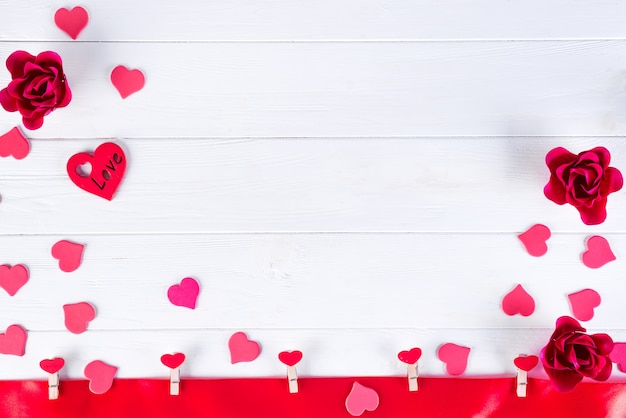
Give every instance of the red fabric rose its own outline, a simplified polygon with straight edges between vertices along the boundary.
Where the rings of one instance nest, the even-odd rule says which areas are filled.
[[[577,208],[584,223],[588,225],[594,225],[602,223],[606,218],[606,204],[608,195],[621,189],[623,184],[622,174],[617,168],[609,167],[610,159],[610,153],[605,147],[597,147],[591,150],[582,152],[577,155],[571,153],[562,147],[558,147],[551,150],[546,157],[546,162],[551,174],[550,180],[544,189],[544,193],[547,198],[560,205],[568,203]]]
[[[25,127],[32,130],[40,128],[43,124],[43,118],[57,108],[65,107],[70,103],[72,96],[62,66],[62,61],[59,55],[52,51],[42,52],[36,57],[24,51],[16,51],[11,54],[6,61],[6,65],[12,76],[12,80],[6,88],[0,90],[0,103],[4,109],[10,112],[20,111]]]
[[[591,335],[585,334],[586,330],[574,319],[566,315],[557,319],[556,328],[547,345],[542,349],[540,356],[543,366],[549,377],[552,385],[559,392],[570,392],[585,376],[600,381],[605,381],[610,377],[613,367],[609,355],[613,349],[614,343],[610,336],[606,334],[595,334]]]

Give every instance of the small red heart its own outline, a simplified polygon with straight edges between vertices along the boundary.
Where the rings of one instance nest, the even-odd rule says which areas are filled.
[[[415,347],[407,351],[402,351],[398,353],[398,358],[401,362],[412,365],[413,364],[417,363],[420,358],[422,354],[422,350],[419,348]]]
[[[528,372],[534,368],[538,363],[538,357],[534,355],[530,355],[532,356],[520,356],[514,359],[514,363],[516,367],[524,371]]]
[[[284,351],[280,353],[279,353],[278,357],[280,361],[284,364],[288,366],[294,366],[299,362],[300,362],[303,356],[302,352],[297,350],[293,350],[295,351]]]
[[[228,344],[231,357],[231,364],[235,364],[241,362],[250,362],[256,359],[260,355],[261,349],[260,345],[255,341],[249,340],[247,335],[243,332],[236,332],[229,338]]]
[[[437,355],[440,360],[446,364],[446,370],[449,375],[461,375],[466,369],[468,362],[469,355],[471,350],[469,347],[460,346],[452,343],[445,343],[437,350]]]
[[[93,155],[84,152],[73,155],[68,161],[67,166],[67,171],[72,182],[85,191],[106,199],[110,201],[122,181],[126,166],[126,157],[121,147],[113,143],[103,143],[95,150]],[[78,171],[80,167],[88,163],[91,165],[91,172],[87,175]]]
[[[110,78],[113,85],[116,88],[123,99],[140,90],[145,86],[145,76],[140,70],[136,69],[130,70],[124,66],[120,65],[115,67],[111,74]]]
[[[63,358],[55,358],[51,359],[46,359],[41,361],[40,364],[41,369],[47,372],[48,373],[52,374],[56,373],[63,368],[65,362]]]
[[[612,261],[616,260],[616,257],[612,251],[609,243],[604,237],[598,236],[591,236],[586,242],[587,250],[582,255],[582,260],[584,265],[590,268],[597,269]]]
[[[547,253],[548,248],[546,242],[551,236],[551,231],[547,226],[540,224],[535,224],[525,232],[518,235],[518,238],[522,243],[527,251],[531,256],[538,257],[542,256]]]
[[[82,7],[78,6],[69,10],[65,8],[61,8],[57,10],[54,16],[54,20],[57,27],[67,34],[73,39],[75,40],[83,29],[86,27],[89,19],[87,11]]]
[[[0,335],[0,354],[4,354],[22,356],[25,354],[25,347],[27,339],[27,331],[22,327],[18,325],[12,325],[7,328],[6,332]]]
[[[75,243],[65,240],[61,240],[54,244],[51,250],[51,253],[54,258],[59,260],[59,268],[64,272],[74,272],[81,264],[84,245]]]
[[[65,327],[71,332],[75,334],[80,334],[86,331],[89,323],[96,317],[96,310],[92,305],[86,302],[79,302],[81,303],[67,304],[63,306],[65,317]]]
[[[504,313],[511,316],[517,314],[519,314],[526,317],[532,314],[535,309],[535,302],[531,295],[527,293],[523,287],[519,284],[502,299],[502,309]]]
[[[185,360],[186,356],[182,353],[175,353],[173,354],[165,354],[161,356],[161,360],[162,364],[169,368],[174,369],[178,368]]]
[[[20,288],[28,282],[29,278],[29,271],[24,265],[18,264],[13,266],[5,265],[0,265],[0,285],[10,296],[14,296]]]
[[[581,321],[588,321],[592,319],[594,315],[594,308],[598,307],[601,303],[601,298],[598,292],[592,289],[585,289],[578,292],[574,293],[568,295],[572,313],[575,318]]]
[[[29,154],[30,148],[30,144],[17,127],[14,127],[8,132],[0,137],[0,157],[6,157],[13,156],[15,159],[20,160],[24,158]]]

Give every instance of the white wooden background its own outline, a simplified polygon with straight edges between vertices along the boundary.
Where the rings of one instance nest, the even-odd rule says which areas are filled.
[[[626,197],[622,191],[609,197],[608,221],[596,227],[584,226],[573,207],[559,207],[542,196],[548,174],[543,158],[551,148],[562,145],[575,153],[602,144],[612,152],[614,165],[626,173],[626,4],[621,0],[338,0],[123,0],[83,0],[91,21],[77,41],[72,41],[52,23],[55,9],[76,5],[60,1],[0,0],[0,63],[18,48],[34,53],[52,49],[62,55],[74,97],[71,105],[48,116],[42,129],[30,133],[32,152],[24,161],[0,160],[0,263],[27,263],[32,280],[12,298],[0,290],[0,330],[15,322],[30,330],[25,357],[0,356],[0,379],[45,377],[37,365],[41,359],[60,355],[68,361],[62,377],[81,378],[85,363],[98,358],[120,367],[118,377],[168,376],[158,357],[178,350],[187,354],[183,376],[279,376],[285,372],[275,355],[286,348],[304,351],[300,375],[399,375],[405,372],[395,353],[416,345],[422,347],[421,374],[444,375],[444,367],[435,355],[438,345],[449,341],[472,347],[467,376],[514,375],[513,358],[520,353],[539,353],[559,315],[570,314],[566,295],[591,286],[604,300],[588,327],[626,342],[624,262],[626,255]],[[88,194],[73,185],[64,171],[68,157],[112,139],[124,145],[130,161],[125,179],[112,203]],[[599,232],[609,239],[618,260],[598,270],[589,270],[579,261],[585,238]],[[117,64],[143,69],[148,83],[142,91],[122,101],[107,79]],[[83,335],[73,335],[64,329],[61,305],[82,301],[94,303],[99,314]],[[547,256],[535,259],[526,254],[515,236],[534,223],[545,223],[554,231]],[[69,275],[59,270],[49,248],[61,238],[87,244],[82,267]],[[230,365],[227,338],[240,329],[262,344],[262,355],[253,363]],[[189,275],[202,283],[196,311],[171,306],[165,295],[168,287]],[[534,316],[506,317],[499,300],[520,282],[538,302]],[[20,124],[20,116],[2,111],[0,133]],[[1,70],[0,87],[9,83],[9,71]]]

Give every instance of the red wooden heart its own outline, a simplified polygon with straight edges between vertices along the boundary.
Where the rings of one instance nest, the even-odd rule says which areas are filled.
[[[103,143],[95,150],[93,155],[86,153],[79,153],[74,155],[68,160],[67,167],[67,171],[70,178],[78,187],[88,192],[111,201],[113,196],[121,182],[126,168],[126,157],[121,147],[113,143]],[[78,171],[79,167],[87,163],[91,164],[91,172],[87,175]]]
[[[414,364],[418,361],[422,354],[422,350],[419,348],[415,347],[407,351],[402,351],[398,353],[398,359],[403,362],[407,364]]]
[[[52,374],[56,373],[63,368],[65,362],[63,358],[55,358],[51,359],[46,359],[41,361],[40,364],[41,369],[47,372],[48,373]]]
[[[516,367],[522,370],[527,372],[533,369],[538,363],[538,357],[534,355],[530,355],[532,356],[520,356],[516,358],[515,357],[514,363]]]
[[[165,354],[161,356],[161,360],[162,364],[172,369],[178,368],[184,361],[186,356],[182,353],[175,353],[173,354]]]
[[[295,350],[293,351],[284,351],[280,353],[279,353],[278,357],[280,361],[284,364],[288,366],[295,366],[302,359],[303,355],[301,351]]]

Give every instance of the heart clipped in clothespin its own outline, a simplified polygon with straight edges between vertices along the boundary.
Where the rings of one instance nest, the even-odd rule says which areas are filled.
[[[527,380],[527,373],[535,367],[538,363],[538,357],[534,355],[529,356],[523,355],[519,355],[514,361],[515,366],[517,367],[518,371],[516,382],[516,392],[518,397],[526,397],[528,381]]]
[[[289,387],[289,393],[298,393],[298,379],[296,367],[295,367],[298,362],[300,362],[303,356],[302,352],[297,350],[292,351],[284,351],[279,353],[278,357],[281,362],[287,366],[287,376]]]
[[[172,354],[165,354],[161,357],[161,363],[170,369],[170,395],[176,396],[180,394],[180,367],[185,360],[185,355],[182,353],[176,353]]]
[[[417,365],[418,361],[422,354],[422,350],[418,347],[414,347],[409,350],[398,352],[398,359],[403,363],[407,364],[407,377],[408,381],[409,391],[414,392],[418,391],[418,382],[417,380],[418,376]]]
[[[48,379],[48,394],[49,400],[54,400],[58,399],[59,395],[59,372],[63,367],[65,363],[63,358],[56,357],[51,359],[45,359],[40,362],[40,368],[49,374]]]

